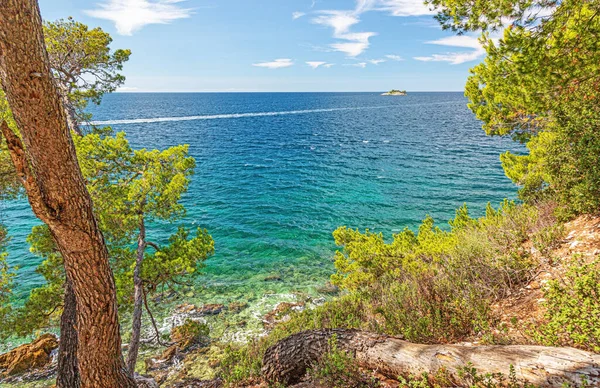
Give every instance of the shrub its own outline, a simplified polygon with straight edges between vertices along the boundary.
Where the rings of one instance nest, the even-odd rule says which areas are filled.
[[[497,210],[488,205],[485,217],[474,219],[470,217],[466,206],[459,208],[454,219],[450,220],[450,231],[435,226],[432,217],[425,218],[417,233],[407,229],[395,235],[390,243],[385,242],[382,234],[377,234],[367,231],[363,233],[343,227],[334,232],[335,241],[343,250],[336,252],[335,265],[337,272],[332,277],[332,282],[344,290],[362,296],[375,319],[377,330],[413,341],[434,343],[460,340],[486,324],[490,302],[506,295],[509,291],[529,278],[534,263],[522,246],[532,232],[539,228],[537,209],[530,206],[520,206],[505,200]]]
[[[207,339],[210,331],[208,325],[187,318],[183,325],[173,328],[170,334],[171,340],[175,342],[180,349],[184,350],[195,344]]]
[[[289,321],[278,324],[269,334],[242,347],[230,347],[222,364],[223,376],[228,383],[251,382],[259,378],[263,354],[269,346],[290,335],[304,330],[328,328],[352,328],[387,334],[422,343],[444,343],[460,341],[473,334],[487,330],[490,325],[489,307],[493,301],[505,296],[528,280],[535,264],[523,244],[534,233],[544,234],[544,242],[550,244],[557,233],[539,232],[552,225],[549,218],[539,213],[536,207],[504,201],[497,210],[489,206],[484,217],[476,219],[470,217],[466,205],[460,208],[445,230],[435,226],[432,217],[426,218],[416,233],[407,229],[395,235],[390,243],[385,241],[383,235],[367,231],[363,233],[343,227],[334,232],[335,241],[341,248],[335,255],[336,272],[332,277],[332,283],[341,288],[341,296],[314,309],[292,314]]]
[[[545,323],[533,330],[534,338],[543,344],[554,346],[573,346],[595,352],[600,352],[600,258],[590,263],[586,263],[579,258],[568,270],[565,276],[560,280],[551,281],[545,291],[545,306],[547,310],[545,314]]]

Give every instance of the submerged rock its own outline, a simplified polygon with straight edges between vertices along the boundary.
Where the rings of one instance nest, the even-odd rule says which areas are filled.
[[[6,353],[0,355],[0,377],[6,377],[22,373],[47,366],[52,360],[51,353],[58,348],[58,338],[53,334],[44,334],[31,343],[22,345]]]
[[[305,306],[305,302],[293,303],[287,302],[283,302],[276,305],[274,309],[265,315],[263,319],[263,326],[267,329],[273,328],[275,324],[286,321],[290,319],[290,314],[294,311],[302,311]]]
[[[269,274],[271,275],[267,275],[264,279],[265,282],[274,281],[281,281],[283,280],[281,276],[282,275],[276,274]]]
[[[244,302],[233,302],[228,305],[228,309],[230,312],[237,313],[243,310],[248,307],[248,303]]]
[[[200,315],[217,315],[224,311],[226,307],[222,304],[206,304],[197,310]]]
[[[206,304],[200,307],[188,303],[184,303],[176,307],[175,313],[180,314],[187,314],[190,316],[200,316],[217,315],[227,309],[223,304]]]
[[[339,293],[339,288],[335,285],[330,282],[328,282],[322,286],[317,288],[317,292],[328,295],[335,295]]]

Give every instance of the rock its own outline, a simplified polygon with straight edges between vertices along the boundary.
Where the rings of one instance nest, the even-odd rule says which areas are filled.
[[[198,308],[195,305],[187,303],[183,303],[185,304],[178,305],[176,308],[176,312],[179,313],[189,313],[194,311]]]
[[[151,378],[135,374],[134,378],[137,388],[159,388],[159,386],[155,380]]]
[[[327,282],[326,284],[322,286],[317,288],[317,292],[322,293],[320,294],[334,295],[339,293],[339,288],[331,283],[332,282]]]
[[[272,281],[280,281],[284,280],[282,278],[279,274],[271,274],[267,276],[264,279],[265,282]]]
[[[264,316],[263,321],[263,326],[268,329],[271,329],[276,324],[280,322],[284,322],[290,319],[290,314],[294,311],[300,311],[304,309],[305,303],[302,302],[298,303],[283,302],[278,304],[275,308]]]
[[[206,304],[197,310],[200,315],[217,315],[221,313],[225,308],[226,307],[222,304]]]
[[[228,309],[230,312],[237,313],[243,310],[248,307],[248,303],[244,302],[233,302],[228,305]]]
[[[217,315],[224,311],[227,308],[222,304],[206,304],[200,307],[188,303],[184,303],[176,307],[175,312],[179,314],[187,314],[191,316],[196,316]]]
[[[26,372],[26,371],[43,367],[51,363],[52,359],[51,354],[54,349],[58,348],[58,338],[53,334],[44,334],[31,343],[22,345],[6,353],[0,355],[0,377],[5,377]]]
[[[180,351],[184,351],[192,346],[205,344],[209,342],[208,337],[210,331],[208,326],[204,323],[198,322],[187,318],[183,325],[175,327],[171,330],[170,337]]]

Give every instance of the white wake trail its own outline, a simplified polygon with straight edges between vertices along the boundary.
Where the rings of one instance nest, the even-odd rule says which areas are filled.
[[[190,116],[151,118],[129,119],[118,120],[96,121],[91,122],[92,125],[113,125],[134,124],[147,123],[168,122],[181,121],[204,120],[227,119],[270,116],[290,115],[314,113],[355,110],[372,109],[378,109],[397,106],[398,105],[386,105],[384,106],[376,106],[333,108],[298,110],[289,111],[269,112],[241,113]]]

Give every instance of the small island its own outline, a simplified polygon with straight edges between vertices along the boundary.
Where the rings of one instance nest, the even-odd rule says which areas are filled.
[[[393,89],[388,92],[383,93],[380,95],[385,96],[406,96],[407,94],[408,93],[404,90],[397,90]]]

